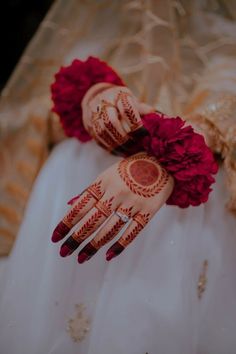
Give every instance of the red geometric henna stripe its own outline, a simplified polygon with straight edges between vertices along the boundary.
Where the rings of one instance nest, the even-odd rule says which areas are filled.
[[[102,212],[104,216],[109,217],[111,215],[112,211],[112,202],[114,199],[114,197],[110,198],[109,200],[105,201],[101,201],[101,200],[96,203],[95,207]]]
[[[133,220],[137,222],[139,224],[144,228],[145,225],[149,222],[150,218],[150,213],[145,214],[139,213],[137,213],[133,218]]]
[[[102,181],[101,180],[99,181],[95,183],[94,183],[87,188],[87,192],[88,192],[97,200],[101,199],[101,198],[103,194],[101,186]]]

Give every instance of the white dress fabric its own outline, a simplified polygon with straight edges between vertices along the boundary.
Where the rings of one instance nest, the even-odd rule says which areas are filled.
[[[120,256],[109,262],[105,260],[105,248],[99,252],[89,261],[81,265],[77,263],[77,252],[68,258],[59,257],[60,245],[51,243],[50,238],[53,230],[68,208],[67,201],[82,190],[96,178],[98,174],[118,159],[104,151],[93,142],[81,145],[78,141],[71,139],[57,145],[37,178],[27,209],[24,220],[8,265],[7,274],[7,282],[2,292],[0,307],[0,354],[146,354],[235,354],[236,350],[236,248],[235,219],[224,209],[224,202],[227,198],[221,170],[218,175],[216,184],[208,202],[200,207],[183,210],[176,207],[164,206],[135,241]],[[90,329],[82,341],[74,342],[67,330],[67,319],[74,316],[76,304],[84,304],[85,314],[90,320]],[[204,260],[208,260],[207,283],[202,299],[198,299],[197,288],[198,279]]]

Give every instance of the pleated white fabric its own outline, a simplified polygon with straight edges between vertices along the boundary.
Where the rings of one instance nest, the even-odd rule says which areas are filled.
[[[110,262],[106,262],[104,249],[89,261],[79,266],[76,255],[62,259],[58,254],[59,246],[51,243],[50,239],[53,229],[68,208],[65,202],[77,194],[96,178],[98,174],[118,159],[110,155],[92,143],[82,145],[74,140],[67,140],[55,148],[38,177],[28,205],[24,220],[8,265],[7,280],[0,303],[0,354],[7,354],[140,354],[235,354],[236,349],[236,246],[235,219],[223,209],[226,193],[220,172],[208,203],[202,206],[185,210],[164,206],[134,243],[121,255]],[[79,343],[74,343],[66,330],[66,320],[76,312],[74,305],[80,303],[84,304],[91,321],[90,330],[84,340]],[[197,283],[204,259],[209,261],[207,288],[200,301],[197,295]]]

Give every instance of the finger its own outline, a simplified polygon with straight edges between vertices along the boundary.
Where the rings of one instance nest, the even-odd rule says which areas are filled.
[[[111,150],[117,145],[115,141],[107,131],[104,125],[104,124],[103,120],[99,118],[93,122],[93,135],[96,141],[100,142],[100,144],[108,150],[110,151]]]
[[[141,102],[137,102],[137,107],[140,114],[143,115],[155,112],[155,108],[154,108],[148,104]]]
[[[99,180],[94,183],[85,190],[77,199],[73,204],[71,209],[67,213],[62,220],[56,227],[51,238],[53,242],[57,242],[64,238],[69,232],[76,223],[88,212],[103,195],[104,191],[102,187],[102,182]]]
[[[81,224],[79,228],[65,241],[61,247],[60,251],[60,255],[63,257],[67,256],[71,254],[78,248],[81,243],[96,231],[113,212],[113,205],[114,197],[104,200],[97,201],[97,202],[92,210],[88,213],[85,216],[81,221]]]
[[[92,137],[96,140],[94,141],[98,142],[103,148],[108,149],[109,147],[109,146],[106,141],[107,140],[103,140],[100,136],[104,128],[103,121],[101,124],[100,118],[98,112],[92,112],[92,125],[91,129],[92,135],[91,133]]]
[[[78,256],[78,263],[82,263],[88,260],[102,247],[114,238],[122,229],[129,220],[131,218],[132,214],[133,207],[125,208],[119,207],[115,213],[108,221],[98,232],[95,236],[81,251]],[[122,219],[119,214],[127,217]]]
[[[101,111],[100,116],[103,121],[105,127],[107,131],[111,136],[114,140],[118,146],[123,144],[128,138],[127,134],[123,128],[121,123],[120,120],[117,109],[114,105],[104,100],[102,100],[102,107]]]
[[[142,124],[141,118],[135,103],[134,102],[134,98],[129,92],[121,91],[118,94],[116,104],[121,116],[121,122],[123,127],[127,133],[129,133],[139,128]]]
[[[107,250],[106,257],[107,261],[109,261],[120,254],[138,235],[148,222],[150,219],[150,214],[148,213],[144,214],[139,212],[133,217],[133,221],[128,227],[118,241],[114,243],[108,251]]]

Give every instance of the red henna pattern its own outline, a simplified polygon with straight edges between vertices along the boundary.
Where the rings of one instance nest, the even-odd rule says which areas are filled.
[[[121,229],[125,224],[124,220],[123,222],[119,217],[119,219],[111,228],[103,237],[98,239],[98,238],[95,237],[91,242],[92,246],[96,248],[97,249],[101,248],[103,246],[117,235]],[[130,218],[132,214],[132,211],[133,207],[128,208],[124,208],[120,207],[116,210],[126,215]]]
[[[68,227],[72,227],[73,226],[76,219],[81,211],[85,208],[88,203],[92,198],[92,195],[86,192],[84,196],[82,198],[78,203],[74,205],[67,215],[64,217],[63,221]]]
[[[112,135],[117,144],[120,145],[124,144],[127,141],[128,137],[123,137],[111,122],[109,118],[108,111],[107,113],[106,107],[110,106],[113,107],[108,103],[105,100],[104,102],[104,106],[103,106],[100,114],[105,126],[109,131]],[[114,147],[113,145],[112,147]]]
[[[120,176],[132,192],[141,196],[148,198],[154,196],[160,192],[164,187],[167,183],[169,179],[167,172],[160,166],[155,165],[157,162],[155,158],[151,156],[147,156],[146,153],[140,153],[135,155],[121,161],[118,167],[118,171]],[[140,184],[140,176],[138,180],[133,177],[137,177],[137,170],[134,176],[132,174],[132,162],[137,161],[141,162],[141,158],[144,162],[150,161],[155,167],[159,168],[159,177],[156,173],[156,182],[154,177],[151,178],[154,183],[150,186],[145,186]],[[139,174],[143,174],[142,168]],[[149,175],[149,183],[150,181],[150,177]],[[144,180],[142,176],[141,180]],[[153,170],[150,174],[151,175],[153,172]]]
[[[129,101],[128,97],[133,97],[128,93],[120,91],[118,94],[117,101],[119,101],[120,100],[124,108],[124,111],[126,115],[132,126],[131,125],[132,129],[133,130],[140,126],[140,123],[142,126],[142,123],[133,110],[133,108]]]
[[[137,213],[133,218],[134,222],[135,221],[142,226],[143,229],[145,225],[149,222],[150,218],[150,213],[143,214],[141,213]]]
[[[102,219],[104,219],[104,216],[100,210],[96,210],[96,211],[85,223],[79,230],[73,233],[71,237],[79,243],[85,239],[95,231],[101,220]]]
[[[142,160],[138,160],[140,161],[134,161],[130,166],[129,170],[131,175],[136,182],[144,186],[148,186],[152,185],[158,181],[158,178],[160,174],[159,169],[157,166],[152,163],[153,162]]]
[[[137,236],[140,232],[150,220],[150,215],[149,213],[145,214],[139,213],[133,217],[133,219],[136,223],[136,224],[132,230],[126,236],[122,236],[119,241],[119,242],[123,247],[127,247]]]
[[[126,208],[120,207],[117,209],[117,213],[118,212],[122,213],[126,215],[130,218],[131,218],[132,214],[133,207]]]
[[[99,120],[98,120],[93,123],[93,127],[95,135],[99,141],[102,140],[102,142],[109,150],[114,148],[117,144],[115,142],[111,137],[101,126]]]
[[[96,238],[91,241],[91,244],[97,249],[101,248],[103,246],[112,239],[113,239],[114,236],[118,234],[118,233],[124,225],[125,224],[120,218],[113,226],[103,237],[98,240]]]
[[[98,202],[101,209],[99,208],[94,212],[81,228],[72,235],[72,238],[76,240],[78,242],[80,242],[85,239],[93,233],[97,228],[100,224],[101,221],[104,220],[104,216],[106,217],[110,215],[112,212],[112,202],[114,198],[115,197],[113,197],[108,200],[103,202],[100,201]],[[98,205],[94,206],[97,207],[97,206]]]
[[[101,198],[103,194],[101,185],[102,183],[101,179],[100,181],[94,183],[87,188],[87,192],[89,193],[97,200],[101,199]]]
[[[101,201],[101,200],[96,203],[95,207],[102,212],[104,216],[109,217],[111,215],[112,211],[112,202],[114,199],[114,197],[113,197],[108,200],[104,202],[105,201]]]
[[[125,237],[121,237],[119,241],[119,242],[124,248],[128,246],[136,237],[142,229],[142,226],[140,224],[136,224],[136,225],[132,231]]]

